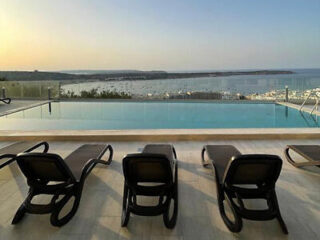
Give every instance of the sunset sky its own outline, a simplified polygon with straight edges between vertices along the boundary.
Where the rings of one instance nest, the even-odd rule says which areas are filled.
[[[271,0],[267,1],[249,0],[165,0],[159,1],[145,0],[23,0],[0,0],[0,70],[48,70],[52,71],[70,69],[128,69],[151,70],[206,70],[273,68],[313,68],[320,67],[320,0]]]

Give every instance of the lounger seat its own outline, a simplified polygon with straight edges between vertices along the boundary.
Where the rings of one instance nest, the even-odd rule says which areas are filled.
[[[176,152],[172,145],[164,144],[151,144],[146,146],[141,153],[126,155],[123,161],[123,171],[125,179],[124,186],[122,218],[122,226],[125,227],[129,223],[130,213],[145,216],[150,216],[163,215],[163,219],[164,223],[167,228],[173,228],[176,224],[178,209],[178,176]],[[137,196],[148,196],[159,197],[157,206],[144,206],[137,203]],[[170,206],[173,201],[173,212],[171,217],[170,215]]]
[[[113,150],[110,145],[98,144],[86,144],[78,148],[63,160],[59,155],[51,153],[22,153],[17,155],[16,160],[22,172],[26,177],[29,188],[29,192],[27,197],[18,210],[11,224],[17,224],[23,217],[25,213],[38,214],[51,214],[50,221],[53,226],[61,226],[69,222],[76,212],[80,203],[84,181],[97,163],[108,165],[112,162]],[[41,194],[52,195],[52,201],[48,204],[36,204],[32,203],[33,197]],[[60,212],[73,196],[74,199],[72,209],[64,216],[59,216]],[[106,161],[101,159],[108,149],[109,151],[109,157]]]
[[[275,185],[280,173],[282,165],[282,161],[277,155],[255,154],[242,154],[234,146],[228,145],[205,145],[202,150],[202,163],[205,168],[208,164],[212,164],[215,172],[217,189],[217,196],[219,209],[222,219],[230,231],[235,232],[240,232],[242,228],[242,218],[259,221],[277,218],[284,234],[288,233],[287,228],[281,216],[276,194],[275,189]],[[267,201],[267,209],[260,210],[250,209],[246,208],[243,199],[263,199]],[[225,199],[227,201],[234,217],[233,222],[226,214],[224,204]],[[205,160],[205,155],[207,155],[209,162]]]
[[[285,149],[284,153],[285,153],[286,158],[289,163],[296,167],[315,166],[316,166],[320,167],[320,146],[318,145],[288,145]],[[295,162],[292,158],[289,153],[289,149],[290,150],[294,151],[302,156],[306,159],[309,161],[303,162]]]
[[[105,152],[106,148],[106,146],[102,144],[95,144],[97,145],[89,144],[85,144],[80,147],[64,159],[65,162],[68,166],[72,172],[74,177],[75,177],[76,181],[80,181],[82,173],[82,169],[83,167],[89,159],[101,159],[101,158]]]
[[[15,159],[14,159],[17,155],[18,154],[24,152],[30,152],[39,148],[43,146],[44,148],[43,152],[46,153],[48,150],[49,145],[45,142],[36,143],[34,142],[19,142],[12,144],[1,149],[0,150],[0,161],[1,159],[0,165],[0,169],[11,163],[15,161]]]
[[[11,102],[11,98],[0,98],[0,101],[6,104],[10,104]]]
[[[237,156],[242,154],[233,146],[229,145],[206,145],[205,147],[204,145],[204,149],[202,152],[202,160],[203,160],[202,164],[204,165],[208,165],[208,163],[204,161],[204,153],[206,152],[208,156],[208,158],[212,161],[214,161],[215,167],[217,170],[217,178],[218,176],[220,182],[223,182],[224,172],[230,160],[233,156]]]

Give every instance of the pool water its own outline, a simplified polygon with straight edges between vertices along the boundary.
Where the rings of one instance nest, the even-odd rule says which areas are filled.
[[[289,108],[282,105],[270,103],[230,103],[196,102],[142,102],[122,101],[116,102],[113,101],[109,102],[55,102],[8,115],[0,118],[0,130],[100,130],[133,129],[188,129],[241,128],[302,128],[319,127],[317,116],[301,112],[295,109]]]

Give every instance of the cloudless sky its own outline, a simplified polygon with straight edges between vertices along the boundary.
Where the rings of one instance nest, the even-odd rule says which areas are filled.
[[[172,70],[236,69],[287,68],[320,68],[320,0],[192,0],[40,0],[0,0],[0,70],[22,70],[109,69]]]

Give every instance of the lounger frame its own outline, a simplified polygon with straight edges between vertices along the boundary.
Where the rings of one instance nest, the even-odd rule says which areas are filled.
[[[99,163],[106,165],[110,164],[112,160],[113,152],[111,145],[107,145],[97,158],[88,160],[82,169],[81,179],[78,182],[64,161],[59,155],[46,153],[27,153],[19,154],[16,158],[20,168],[26,176],[29,187],[29,191],[27,197],[17,211],[12,221],[12,224],[17,224],[24,217],[25,213],[38,214],[47,214],[51,213],[50,221],[53,226],[62,226],[71,220],[71,219],[75,214],[79,206],[80,201],[85,180],[95,166]],[[40,158],[44,161],[49,161],[57,167],[65,177],[63,181],[60,181],[54,184],[50,184],[51,181],[44,181],[31,177],[32,173],[28,172],[28,168],[24,165],[23,158]],[[32,199],[36,196],[41,194],[52,195],[52,198],[49,204],[36,204],[32,203]],[[59,215],[64,206],[67,204],[72,197],[74,197],[73,205],[71,209],[67,214],[60,218]],[[107,161],[101,159],[107,150],[109,150],[109,157]]]
[[[0,98],[0,101],[6,104],[10,104],[11,102],[11,98]]]
[[[3,159],[10,159],[5,162],[1,164],[0,165],[0,169],[1,169],[17,160],[14,158],[18,155],[14,154],[2,154],[4,155],[0,155],[0,160]],[[38,149],[38,148],[43,146],[44,148],[43,153],[47,153],[49,149],[49,144],[46,142],[40,142],[32,147],[23,151],[24,153],[28,153],[33,151],[34,150]]]
[[[301,162],[295,162],[292,158],[289,153],[289,150],[292,149],[293,151],[295,150],[290,147],[291,146],[287,146],[284,151],[284,154],[288,162],[294,166],[294,167],[298,167],[298,168],[302,167],[311,166],[315,166],[320,167],[320,161],[315,161],[307,155],[304,154],[300,152],[296,152],[300,155],[304,157],[304,158],[308,160],[309,161]]]
[[[285,223],[281,215],[276,193],[275,190],[275,185],[277,177],[280,173],[281,169],[282,161],[278,156],[272,155],[258,154],[242,155],[234,157],[230,160],[227,168],[226,168],[223,182],[220,182],[218,175],[217,170],[213,161],[207,162],[204,157],[206,151],[206,147],[203,147],[201,155],[202,163],[205,168],[211,165],[214,170],[216,182],[218,205],[221,216],[228,229],[232,232],[240,232],[243,226],[242,218],[250,220],[263,221],[277,218],[277,219],[284,234],[289,234]],[[260,161],[278,161],[278,168],[274,178],[275,179],[269,186],[259,186],[258,184],[256,189],[248,189],[237,186],[237,187],[227,182],[228,176],[232,175],[232,169],[236,169],[238,165],[247,161],[250,162],[251,159],[254,160],[260,159]],[[268,209],[264,210],[250,210],[246,208],[243,201],[245,199],[265,199],[267,202]],[[226,201],[228,204],[234,217],[234,221],[230,220],[225,211],[224,201]]]
[[[178,209],[178,166],[176,153],[173,147],[173,153],[175,158],[174,171],[174,177],[171,169],[167,178],[171,180],[165,184],[157,186],[142,186],[135,183],[129,181],[125,178],[124,185],[123,201],[122,210],[122,214],[121,223],[122,227],[127,226],[130,217],[130,213],[143,216],[152,216],[163,215],[163,220],[166,227],[170,229],[175,227],[177,219]],[[148,159],[152,159],[161,161],[169,165],[169,161],[164,154],[140,153],[138,154],[129,154],[125,157],[123,161],[123,166],[124,174],[126,177],[127,169],[126,163],[132,159],[136,159],[136,158],[148,160]],[[157,206],[141,206],[137,204],[137,195],[150,196],[159,196],[159,201]],[[173,212],[170,218],[170,204],[172,200],[174,201],[173,206]]]

